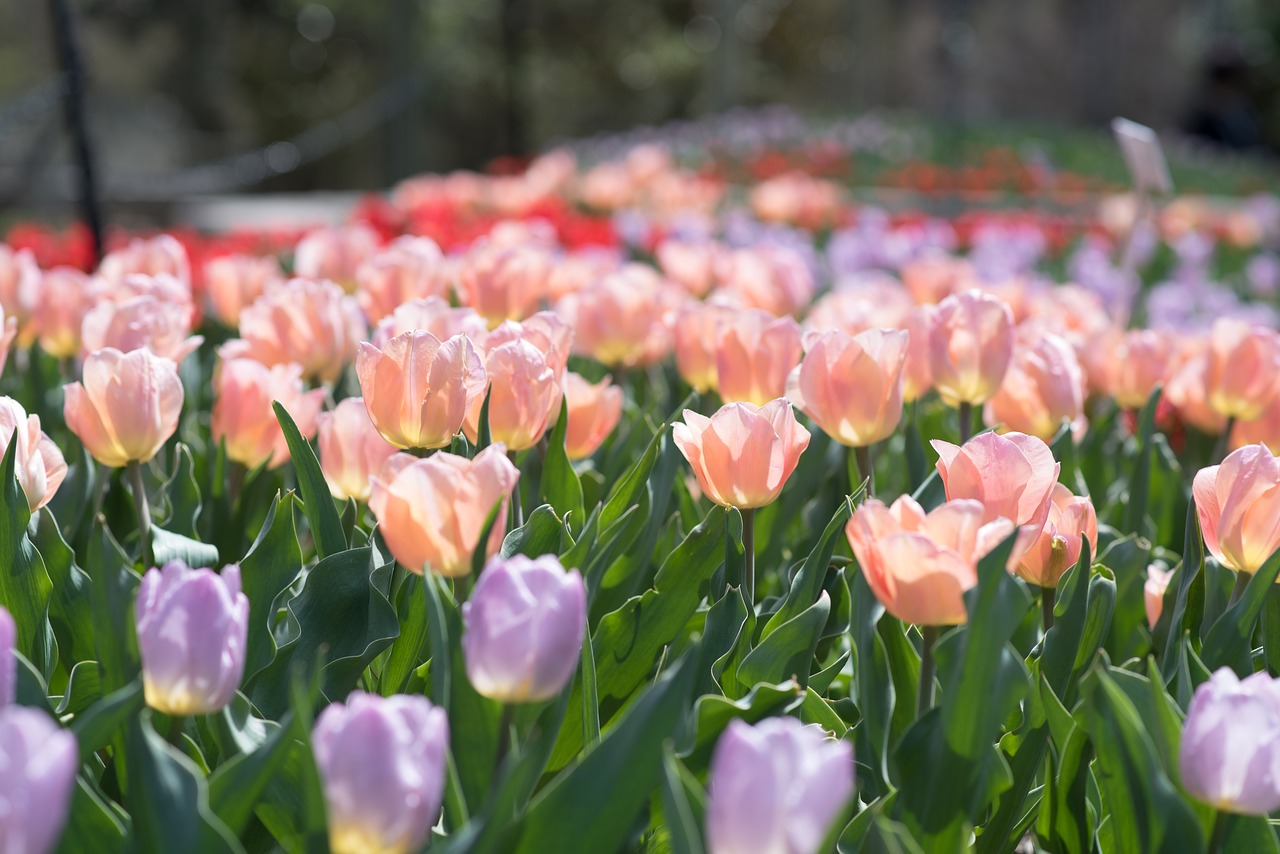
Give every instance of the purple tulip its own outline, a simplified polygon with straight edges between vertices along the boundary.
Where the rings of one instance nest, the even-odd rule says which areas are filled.
[[[712,759],[706,817],[708,854],[816,854],[837,818],[851,800],[854,790],[854,763],[851,743],[831,739],[818,726],[808,726],[793,718],[769,718],[753,726],[739,719],[732,720],[718,742]]]
[[[1179,768],[1184,788],[1194,797],[1226,812],[1261,815],[1280,809],[1280,682],[1261,671],[1240,681],[1229,668],[1221,668],[1195,691],[1183,729],[1180,751]]]
[[[0,707],[7,706],[14,701],[16,689],[16,660],[14,652],[16,643],[16,628],[13,618],[5,608],[0,605]]]
[[[442,803],[449,733],[446,713],[421,696],[398,695],[387,698],[355,691],[345,702],[329,705],[320,715],[312,735],[313,752],[324,784],[331,848],[335,854],[363,854],[370,851],[405,852],[419,850],[436,822]]]
[[[0,707],[0,851],[16,854],[45,854],[53,849],[59,839],[66,821],[78,764],[78,747],[73,735],[60,727],[45,713],[33,708],[18,706]]]
[[[146,702],[151,707],[171,715],[206,714],[220,710],[230,702],[243,676],[248,627],[249,601],[241,591],[239,566],[227,565],[220,575],[210,569],[191,569],[184,563],[174,560],[159,570],[153,568],[143,577],[136,602],[136,628],[140,648]]]
[[[461,607],[464,626],[462,645],[468,677],[478,694],[505,703],[535,702],[549,699],[557,695],[573,675],[578,663],[584,635],[586,598],[582,576],[575,570],[567,573],[555,556],[545,555],[534,560],[522,556],[492,560],[480,576],[469,601]]]

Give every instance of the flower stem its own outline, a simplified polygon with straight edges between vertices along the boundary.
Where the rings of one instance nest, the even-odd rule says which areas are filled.
[[[922,643],[919,686],[917,702],[917,719],[925,714],[933,706],[935,665],[933,654],[933,647],[939,633],[939,627],[935,626],[921,626]]]
[[[150,567],[152,563],[151,536],[151,519],[150,510],[140,463],[134,459],[128,462],[128,472],[135,503],[137,519],[139,530],[139,555],[144,567]]]
[[[870,497],[874,494],[875,486],[875,479],[871,446],[860,446],[853,449],[854,454],[861,479],[867,481],[867,492],[866,497]],[[851,484],[852,489],[856,489],[859,484]]]
[[[510,749],[511,743],[511,731],[514,717],[515,707],[513,703],[503,703],[499,724],[497,748],[495,762],[495,773],[499,771]]]
[[[1236,572],[1235,583],[1229,600],[1228,607],[1232,606],[1240,599],[1252,576],[1248,573],[1242,572]]]
[[[1043,631],[1047,633],[1054,625],[1054,612],[1056,593],[1056,588],[1048,587],[1042,587],[1042,594],[1041,602],[1042,614],[1042,623]]]
[[[754,531],[755,509],[751,508],[740,509],[742,520],[743,578],[744,592],[748,603],[754,603],[755,581],[755,560]]]
[[[967,442],[972,435],[972,404],[965,402],[961,402],[958,407],[958,424],[960,443],[962,445]]]
[[[1226,833],[1228,814],[1224,811],[1218,810],[1215,815],[1209,843],[1207,850],[1208,854],[1220,854],[1223,850]]]
[[[521,481],[518,479],[511,493],[511,530],[524,526],[524,518],[521,495]],[[516,459],[516,451],[510,451],[508,456],[514,466],[519,469]]]
[[[1229,417],[1215,444],[1210,462],[1210,466],[1220,464],[1227,454],[1230,444],[1230,437],[1235,425],[1236,421],[1235,417]]]

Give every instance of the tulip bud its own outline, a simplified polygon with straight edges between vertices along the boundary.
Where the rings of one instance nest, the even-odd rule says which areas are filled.
[[[439,815],[444,791],[449,731],[447,714],[422,696],[396,695],[386,698],[356,690],[345,701],[328,705],[317,719],[311,738],[317,768],[322,779],[327,810],[330,848],[336,854],[369,854],[375,852],[406,854],[422,849]]]
[[[127,354],[109,348],[89,354],[84,361],[82,381],[64,386],[64,414],[67,425],[97,461],[108,467],[123,467],[130,462],[148,462],[176,430],[184,399],[183,388],[174,363],[156,356],[148,350],[136,350]]]
[[[498,508],[485,553],[489,556],[498,550],[504,534],[509,494],[519,480],[519,472],[506,456],[506,448],[497,443],[484,449],[471,460],[442,451],[422,460],[403,453],[389,457],[380,474],[372,480],[369,506],[378,520],[380,530],[392,554],[409,571],[422,574],[426,569],[449,578],[470,573],[471,561],[490,515]]]
[[[564,393],[567,404],[568,422],[566,432],[565,446],[568,457],[574,460],[583,459],[592,455],[615,428],[621,416],[623,404],[623,393],[621,388],[611,385],[611,379],[607,376],[598,383],[592,384],[578,374],[570,372],[565,375]]]
[[[794,405],[809,415],[820,428],[838,442],[850,447],[865,447],[892,435],[902,416],[902,372],[907,356],[908,332],[876,329],[849,336],[836,330],[807,338],[808,350],[801,364],[791,372],[787,385],[787,396]]]
[[[485,567],[468,601],[461,606],[464,625],[462,644],[468,678],[478,694],[502,703],[540,702],[555,697],[574,676],[580,656],[586,617],[586,593],[581,575],[575,570],[567,572],[554,555],[545,555],[535,560],[521,555],[504,560],[495,558]]]
[[[1062,483],[1054,483],[1047,519],[1037,541],[1022,555],[1016,573],[1029,582],[1045,587],[1056,588],[1063,574],[1078,562],[1083,548],[1083,541],[1086,537],[1092,550],[1097,548],[1097,520],[1095,510],[1089,497],[1077,497]]]
[[[270,290],[241,312],[239,330],[242,339],[225,343],[221,350],[224,359],[249,357],[268,365],[296,363],[302,366],[304,377],[324,383],[334,383],[355,354],[357,344],[365,338],[366,328],[357,303],[331,281],[295,278]]]
[[[809,443],[810,434],[796,419],[789,403],[780,398],[759,407],[749,403],[727,403],[710,418],[686,409],[683,422],[673,426],[673,441],[690,464],[703,494],[721,506],[752,509],[768,505],[776,499]]]
[[[376,323],[410,300],[432,297],[444,298],[448,291],[447,262],[438,246],[430,238],[406,236],[397,239],[383,250],[362,263],[356,272],[357,294],[360,304],[371,323]]]
[[[776,717],[752,725],[735,717],[719,738],[711,761],[706,816],[707,854],[817,854],[835,822],[849,806],[854,793],[855,769],[852,744],[830,738],[821,728],[790,717]]]
[[[671,348],[671,328],[677,308],[686,298],[679,289],[659,278],[652,269],[638,264],[629,264],[582,291],[566,297],[560,304],[560,311],[575,330],[574,351],[610,366],[632,367],[651,364],[662,359]]]
[[[1144,605],[1149,626],[1154,628],[1158,622],[1162,613],[1164,596],[1174,574],[1173,570],[1162,569],[1159,565],[1152,564],[1147,567],[1147,578],[1144,584]]]
[[[716,262],[724,249],[718,244],[710,241],[692,242],[667,239],[658,244],[655,251],[656,260],[663,274],[684,288],[693,296],[701,298],[709,292],[714,282]]]
[[[1280,394],[1280,333],[1239,320],[1223,318],[1215,322],[1209,338],[1206,380],[1209,406],[1221,416],[1248,421],[1259,418],[1268,405]]]
[[[482,341],[488,333],[488,323],[470,307],[452,307],[443,299],[436,296],[404,303],[379,321],[374,332],[372,343],[380,349],[385,349],[391,339],[408,332],[419,330],[427,331],[439,340],[444,341],[458,334],[463,334],[474,342]]]
[[[546,250],[530,245],[505,246],[487,242],[478,242],[459,261],[456,273],[459,302],[476,310],[492,327],[506,319],[522,319],[534,311],[545,295],[548,278],[552,269],[551,257]]]
[[[561,376],[548,364],[546,356],[529,341],[517,339],[491,349],[486,356],[485,369],[490,383],[488,421],[492,440],[503,443],[512,451],[524,450],[535,445],[547,430],[554,412],[558,413],[561,396]],[[468,416],[465,432],[473,442],[478,438],[480,411],[483,407],[482,398],[475,398]]]
[[[98,275],[106,282],[119,282],[132,275],[153,276],[170,276],[180,282],[189,291],[191,283],[190,263],[186,249],[173,235],[163,234],[150,238],[133,238],[125,247],[113,250],[106,255],[99,266]]]
[[[227,565],[220,575],[211,569],[192,569],[180,561],[172,561],[160,569],[151,568],[141,580],[135,607],[136,623],[146,702],[151,707],[170,715],[198,715],[219,711],[232,700],[243,676],[250,604],[241,590],[239,565]]]
[[[1224,566],[1237,572],[1256,573],[1280,546],[1280,461],[1263,445],[1250,445],[1231,452],[1221,464],[1201,469],[1193,478],[1193,495],[1206,548]]]
[[[215,442],[225,442],[227,458],[252,470],[264,464],[276,469],[290,459],[288,445],[272,404],[279,401],[294,421],[303,437],[309,438],[315,435],[318,417],[323,407],[325,394],[324,389],[306,390],[301,378],[302,368],[293,364],[281,364],[269,367],[251,359],[238,358],[223,361],[219,366],[215,378],[215,396],[211,420],[211,432]]]
[[[40,288],[41,272],[31,249],[14,250],[0,242],[0,306],[4,306],[4,313],[15,319],[18,328],[20,346],[30,346],[34,333],[33,317],[40,298]]]
[[[1273,771],[1280,763],[1280,680],[1273,679],[1263,670],[1240,681],[1234,672],[1225,667],[1218,670],[1195,690],[1184,722],[1179,751],[1179,770],[1183,787],[1192,796],[1222,811],[1252,815],[1265,815],[1280,808],[1280,776]]]
[[[371,478],[379,473],[384,463],[397,449],[383,439],[370,419],[362,398],[347,398],[340,402],[333,411],[320,414],[318,420],[318,435],[319,457],[322,470],[332,495],[341,500],[351,498],[361,502],[367,502],[371,488]]]
[[[940,456],[937,466],[948,499],[974,499],[984,506],[984,522],[1002,517],[1025,529],[1030,542],[1034,542],[1043,528],[1052,502],[1052,493],[1060,471],[1060,463],[1056,462],[1049,447],[1040,439],[1019,433],[996,434],[982,433],[960,447],[937,439],[930,443]]]
[[[53,851],[63,833],[70,807],[79,763],[77,741],[72,733],[59,727],[46,713],[34,708],[12,705],[0,708],[0,800],[4,808],[0,813],[0,851],[22,854],[46,854]]]
[[[718,391],[725,402],[743,401],[761,405],[785,395],[788,376],[803,355],[800,328],[790,316],[775,318],[762,310],[739,310],[728,315],[720,326],[716,340],[716,371]]]
[[[795,249],[779,246],[761,245],[756,247],[737,249],[726,253],[721,262],[719,279],[723,282],[720,292],[747,307],[759,308],[775,316],[794,315],[809,305],[815,290],[813,275],[804,257]]]
[[[456,335],[442,342],[429,332],[413,331],[392,338],[382,350],[366,342],[360,345],[356,366],[363,397],[371,419],[384,438],[398,448],[439,448],[448,445],[461,428],[467,413],[475,400],[483,398],[487,382],[484,364],[470,340],[463,335]]]
[[[676,313],[672,333],[677,369],[682,379],[697,391],[705,393],[717,388],[716,349],[721,327],[735,314],[735,309],[721,303],[706,303],[690,300]]]
[[[1117,405],[1123,408],[1138,409],[1145,405],[1157,385],[1165,381],[1173,360],[1173,346],[1167,334],[1151,330],[1130,330],[1124,334],[1112,352],[1107,372],[1107,386]]]
[[[983,403],[997,391],[1009,365],[1013,349],[1013,316],[1008,304],[975,289],[945,298],[932,313],[930,337],[930,364],[935,388],[948,406]]]
[[[100,283],[90,279],[86,274],[72,267],[58,267],[47,271],[42,276],[33,318],[33,324],[38,334],[39,345],[45,352],[57,359],[69,359],[79,354],[81,349],[81,331],[84,318],[102,297],[103,289]]]
[[[1081,437],[1087,427],[1087,421],[1083,413],[1086,388],[1085,376],[1074,349],[1066,339],[1046,332],[1035,337],[1034,341],[1015,347],[1013,359],[998,390],[986,403],[984,418],[989,426],[1002,425],[1006,429],[1026,433],[1046,441],[1050,440],[1056,435],[1064,419],[1069,421],[1077,438]]]
[[[271,289],[285,282],[278,260],[271,256],[261,257],[246,255],[229,255],[212,259],[205,264],[205,279],[207,295],[214,314],[221,323],[232,328],[238,327],[241,311]]]
[[[932,308],[928,306],[917,306],[908,311],[901,325],[910,334],[909,344],[903,371],[903,401],[914,401],[922,397],[932,388],[933,382],[930,361],[930,335],[932,320]]]
[[[116,302],[104,300],[87,313],[82,324],[81,346],[86,353],[111,347],[125,353],[144,348],[150,349],[156,355],[178,363],[197,350],[204,339],[200,336],[189,336],[195,315],[194,307],[189,303],[164,301],[153,295],[143,295]]]
[[[0,448],[6,449],[12,440],[17,442],[15,454],[17,479],[23,490],[32,513],[47,504],[56,493],[67,473],[67,465],[62,454],[47,434],[42,431],[39,416],[34,414],[28,416],[21,404],[9,397],[0,397]]]
[[[359,266],[378,250],[378,234],[366,224],[354,224],[316,229],[301,239],[295,248],[293,266],[295,275],[308,279],[327,280],[337,283],[347,292],[353,291]]]
[[[16,668],[17,664],[14,652],[16,643],[16,625],[11,615],[4,607],[0,605],[0,709],[14,702],[16,691]]]

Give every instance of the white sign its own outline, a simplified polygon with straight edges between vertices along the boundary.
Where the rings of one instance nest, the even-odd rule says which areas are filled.
[[[1127,119],[1116,117],[1112,122],[1112,129],[1120,146],[1137,192],[1171,193],[1173,188],[1167,164],[1157,135],[1153,129]]]

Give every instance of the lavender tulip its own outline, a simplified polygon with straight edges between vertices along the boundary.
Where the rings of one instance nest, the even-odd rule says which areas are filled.
[[[142,579],[136,604],[136,626],[140,649],[146,702],[151,707],[171,715],[206,714],[220,710],[231,701],[243,675],[248,625],[249,601],[241,591],[239,566],[230,564],[219,574],[210,569],[192,569],[177,560],[159,570],[152,568]]]
[[[719,739],[711,764],[706,818],[708,854],[817,854],[834,821],[851,799],[854,789],[854,764],[851,744],[828,738],[820,728],[786,717],[767,719],[753,726],[736,718]]]
[[[444,789],[446,753],[449,735],[447,715],[422,696],[397,695],[387,698],[355,691],[345,702],[328,706],[319,717],[311,738],[317,765],[324,784],[331,848],[334,854],[401,853],[420,849],[439,815]]]
[[[66,821],[78,764],[78,749],[74,735],[60,728],[47,714],[32,708],[17,706],[0,707],[0,850],[9,854],[45,854],[53,849],[61,834]]]
[[[534,560],[521,556],[491,561],[481,575],[469,601],[461,607],[464,626],[462,645],[468,677],[478,693],[503,703],[537,702],[553,698],[572,677],[578,662],[584,634],[586,597],[583,581],[577,570],[566,572],[555,556],[545,555]]]
[[[16,689],[16,659],[14,653],[16,642],[16,628],[13,618],[5,608],[0,605],[0,707],[7,706],[14,701]]]
[[[1221,668],[1196,690],[1189,708],[1182,735],[1179,764],[1183,786],[1194,797],[1226,812],[1261,815],[1280,809],[1280,681],[1261,671],[1240,681],[1229,668]]]

